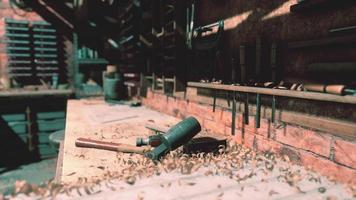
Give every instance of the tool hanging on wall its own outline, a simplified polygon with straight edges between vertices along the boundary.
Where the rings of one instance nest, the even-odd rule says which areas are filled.
[[[192,41],[194,33],[194,26],[195,8],[195,1],[193,0],[191,6],[187,8],[187,10],[186,15],[187,13],[186,20],[186,44],[189,49],[192,49]]]
[[[261,63],[261,58],[262,44],[261,37],[259,36],[257,36],[256,41],[256,56],[255,71],[256,75],[255,75],[257,83],[260,83]],[[255,128],[260,128],[260,122],[261,104],[261,94],[256,93],[256,107],[255,124]]]
[[[236,119],[236,91],[233,91],[232,94],[232,118],[231,131],[231,135],[235,135]],[[233,56],[232,58],[232,62],[231,60],[232,66],[232,84],[235,85],[235,72],[236,74],[235,66],[236,62]]]
[[[272,43],[271,48],[271,61],[270,61],[272,76],[272,83],[275,84],[276,82],[276,73],[277,69],[276,58],[277,45],[276,43]],[[275,119],[276,101],[276,96],[274,95],[272,95],[271,116],[271,122],[274,123],[275,123]]]
[[[239,53],[240,61],[240,67],[241,83],[243,86],[246,82],[246,73],[245,56],[245,46],[241,45],[239,49],[240,49]],[[243,115],[244,119],[244,124],[248,125],[249,123],[249,93],[245,93],[244,102],[244,111]]]

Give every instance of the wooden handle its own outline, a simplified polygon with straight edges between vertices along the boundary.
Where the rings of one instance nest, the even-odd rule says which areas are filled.
[[[332,94],[343,95],[343,93],[345,89],[346,86],[344,85],[327,85],[326,88],[326,92]]]
[[[131,145],[119,143],[106,142],[89,139],[83,138],[78,138],[75,143],[76,146],[78,147],[91,148],[107,150],[112,151],[127,153],[134,153],[143,154],[146,152],[150,151],[152,149],[149,147],[138,147]]]
[[[322,84],[315,84],[309,83],[304,85],[304,89],[308,90],[306,91],[311,91],[325,93],[325,88],[326,86]]]

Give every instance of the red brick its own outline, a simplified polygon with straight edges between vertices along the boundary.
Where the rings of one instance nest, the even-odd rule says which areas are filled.
[[[351,142],[342,140],[335,140],[334,146],[335,150],[335,155],[334,160],[339,163],[350,167],[354,169],[356,169],[356,143]]]
[[[305,151],[300,151],[301,164],[309,168],[322,175],[327,177],[332,180],[333,180],[353,186],[356,186],[356,170],[346,167],[337,164],[329,160],[325,159],[324,158]]]
[[[249,148],[253,149],[254,137],[255,137],[254,134],[248,133],[249,132],[245,132],[243,133],[242,131],[242,141],[243,145]]]
[[[280,153],[279,152],[279,151],[283,145],[271,139],[265,138],[261,136],[256,135],[256,137],[257,151],[266,152]]]
[[[214,114],[212,108],[209,107],[205,105],[199,104],[192,102],[190,102],[188,106],[188,113],[189,113],[203,117],[206,119],[213,120],[214,118]]]
[[[276,140],[282,143],[295,147],[310,151],[326,157],[329,157],[330,153],[330,149],[331,137],[328,135],[305,129],[288,125],[283,128],[277,129],[276,130]]]
[[[221,111],[221,123],[224,123],[226,126],[231,127],[232,123],[232,115],[231,111],[230,111],[226,109],[225,109]],[[235,120],[235,124],[236,122],[238,120]]]
[[[226,127],[224,124],[214,121],[210,120],[209,121],[208,119],[204,121],[204,128],[213,133],[215,133],[219,134],[224,135]]]

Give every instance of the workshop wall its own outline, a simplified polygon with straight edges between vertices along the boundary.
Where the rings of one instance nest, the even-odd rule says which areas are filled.
[[[282,155],[287,155],[291,161],[302,165],[334,180],[355,186],[356,184],[356,159],[355,154],[350,154],[356,147],[356,141],[346,140],[327,133],[296,126],[290,124],[280,123],[275,126],[267,119],[261,119],[261,128],[257,129],[254,126],[254,117],[250,116],[249,121],[249,125],[244,125],[242,114],[237,113],[236,124],[236,136],[233,137],[238,143],[255,150],[262,152],[273,152]],[[143,103],[148,107],[179,118],[184,118],[190,116],[197,117],[203,128],[210,132],[227,136],[231,136],[231,111],[227,109],[217,107],[214,113],[211,105],[201,104],[181,98],[168,96],[148,90],[146,98],[143,99]]]
[[[265,1],[253,0],[249,1],[239,0],[225,0],[223,1],[199,1],[197,8],[197,17],[200,25],[204,25],[212,23],[222,19],[225,19],[225,28],[224,39],[221,50],[224,57],[224,77],[218,77],[225,79],[230,80],[231,64],[230,66],[231,56],[235,56],[238,61],[238,49],[240,45],[246,45],[247,49],[246,55],[248,71],[250,78],[254,78],[253,72],[255,64],[255,49],[256,37],[259,35],[262,39],[262,48],[265,55],[262,59],[262,69],[264,76],[264,80],[270,80],[269,57],[269,49],[272,42],[277,42],[277,52],[278,66],[280,70],[280,79],[296,82],[306,80],[315,80],[306,71],[307,66],[311,63],[318,62],[350,62],[355,61],[356,51],[356,47],[351,45],[335,46],[326,45],[324,46],[314,46],[306,48],[288,48],[288,43],[295,41],[300,41],[317,39],[335,36],[329,32],[330,29],[348,26],[352,26],[356,24],[356,6],[338,6],[334,8],[322,9],[317,8],[308,12],[294,13],[290,13],[290,7],[298,2],[295,0],[283,0]],[[343,80],[333,80],[342,84]]]
[[[2,0],[0,3],[0,19],[2,20],[5,18],[12,18],[18,20],[26,20],[35,21],[44,20],[35,12],[29,11],[25,11],[16,7],[16,6],[11,4],[11,0]]]

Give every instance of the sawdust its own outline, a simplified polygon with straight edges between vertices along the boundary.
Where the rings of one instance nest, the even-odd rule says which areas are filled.
[[[205,170],[204,176],[226,176],[239,183],[256,176],[257,171],[262,171],[266,174],[271,173],[278,161],[279,171],[279,181],[286,182],[291,187],[296,189],[300,193],[304,193],[297,185],[303,178],[300,171],[291,169],[289,162],[282,161],[288,159],[284,157],[283,160],[270,153],[256,153],[249,149],[242,146],[230,143],[227,148],[220,147],[219,153],[215,154],[211,153],[201,153],[189,155],[185,154],[179,149],[168,154],[161,161],[153,161],[141,155],[133,155],[128,158],[120,156],[123,153],[118,153],[117,158],[117,164],[122,170],[114,172],[108,172],[103,176],[94,181],[89,181],[85,178],[79,178],[76,183],[66,184],[59,184],[52,182],[48,182],[41,185],[34,185],[21,181],[16,181],[14,196],[19,194],[34,195],[46,198],[52,198],[61,193],[71,195],[74,189],[78,196],[89,195],[101,192],[100,188],[103,184],[112,191],[123,190],[120,188],[114,187],[111,181],[116,180],[123,181],[130,185],[134,185],[137,180],[140,179],[159,175],[163,173],[172,173],[191,174],[201,169]],[[313,175],[309,175],[311,181],[321,181]],[[184,185],[194,186],[195,182],[185,182]],[[170,187],[171,183],[161,184],[161,187]],[[271,190],[269,193],[270,196],[278,194],[277,192]],[[247,173],[240,173],[243,169],[247,169]],[[225,194],[221,192],[217,197],[221,197]],[[139,195],[137,199],[142,199],[143,195]],[[241,186],[241,192],[245,189]],[[221,189],[221,185],[216,187]],[[106,168],[102,167],[103,171]]]

